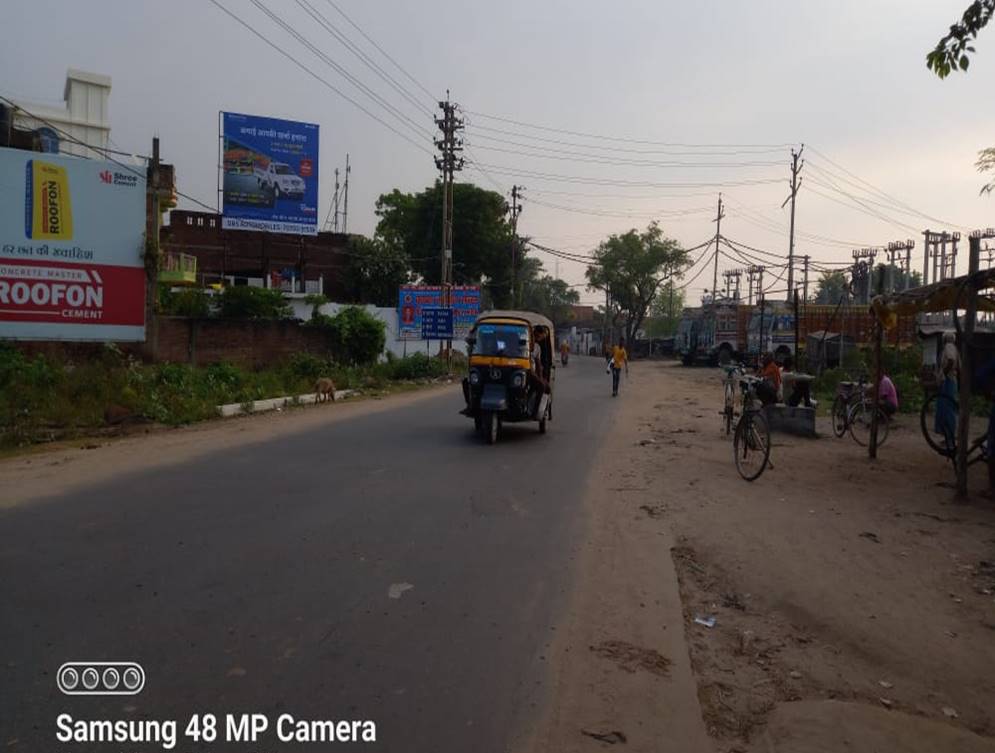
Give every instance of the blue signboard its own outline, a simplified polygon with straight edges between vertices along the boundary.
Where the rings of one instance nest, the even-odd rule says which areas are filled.
[[[453,309],[449,307],[426,307],[421,310],[421,320],[422,340],[448,340],[453,339]]]
[[[319,125],[233,113],[223,113],[222,124],[223,152],[223,228],[295,234],[316,235],[318,231],[318,165]]]
[[[424,339],[422,333],[422,312],[430,308],[439,308],[442,304],[442,288],[438,286],[424,286],[413,285],[399,287],[398,316],[398,339]],[[452,338],[448,336],[444,339],[461,339],[466,337],[480,311],[480,286],[455,286],[450,289],[449,297],[454,319]]]

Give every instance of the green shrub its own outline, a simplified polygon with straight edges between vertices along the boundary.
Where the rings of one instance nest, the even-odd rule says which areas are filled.
[[[290,306],[285,300],[281,291],[257,287],[241,286],[230,286],[225,289],[218,298],[219,308],[219,316],[226,318],[259,319],[275,319],[290,318],[293,314]]]
[[[165,285],[160,285],[159,292],[159,311],[163,314],[169,316],[178,316],[194,318],[205,318],[211,315],[211,298],[204,289],[187,289],[175,292]]]
[[[390,378],[395,379],[407,379],[407,380],[438,377],[446,373],[446,365],[444,360],[431,357],[423,353],[416,353],[407,357],[390,361],[386,364]]]
[[[308,324],[324,331],[328,337],[335,362],[350,365],[367,365],[375,363],[383,351],[386,340],[385,323],[360,307],[345,307],[334,316],[316,314]]]

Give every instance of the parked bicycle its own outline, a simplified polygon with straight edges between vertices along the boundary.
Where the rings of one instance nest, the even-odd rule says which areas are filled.
[[[857,382],[845,381],[839,382],[831,411],[834,436],[841,437],[848,432],[856,443],[865,447],[870,441],[874,409],[873,397],[868,395],[868,384],[862,376]],[[889,415],[879,405],[878,410],[878,446],[882,446],[888,437],[891,421]]]
[[[724,402],[723,410],[720,414],[723,418],[723,423],[727,437],[732,433],[735,415],[736,387],[736,376],[742,376],[745,372],[742,364],[728,364],[723,366],[725,376],[723,380]]]
[[[756,480],[768,466],[773,467],[769,459],[771,446],[770,430],[759,399],[756,394],[756,386],[761,379],[741,374],[738,380],[742,397],[742,408],[740,418],[736,425],[733,443],[735,464],[738,472],[747,481]]]

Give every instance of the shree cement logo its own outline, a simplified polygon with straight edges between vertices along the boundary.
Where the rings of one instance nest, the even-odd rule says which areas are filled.
[[[69,181],[66,168],[50,163],[33,159],[26,162],[25,193],[25,234],[30,239],[71,240],[73,236],[73,225]]]

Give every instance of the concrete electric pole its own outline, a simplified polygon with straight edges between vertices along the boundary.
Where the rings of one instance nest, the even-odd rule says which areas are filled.
[[[453,217],[453,185],[455,172],[462,170],[464,161],[460,154],[463,148],[462,138],[458,138],[457,133],[464,128],[464,120],[456,115],[457,105],[449,101],[449,94],[447,89],[447,99],[438,103],[439,107],[443,114],[441,118],[436,118],[436,122],[442,134],[442,138],[434,141],[441,155],[435,158],[436,167],[441,171],[443,183],[443,225],[440,281],[442,292],[441,303],[444,308],[451,308],[451,300],[453,280],[453,239],[452,235]],[[447,345],[447,350],[451,355],[451,339]]]
[[[718,199],[717,215],[715,221],[716,225],[714,267],[713,274],[712,297],[713,304],[716,300],[718,280],[718,265],[720,253],[720,244],[721,232],[720,234],[721,221],[724,216],[722,198],[720,193]]]
[[[782,205],[782,209],[789,201],[791,205],[790,214],[789,247],[787,277],[787,301],[791,300],[794,289],[794,250],[796,197],[801,184],[799,174],[804,164],[804,160],[800,160],[804,147],[803,143],[798,152],[792,151],[791,180],[790,187],[792,192]]]

